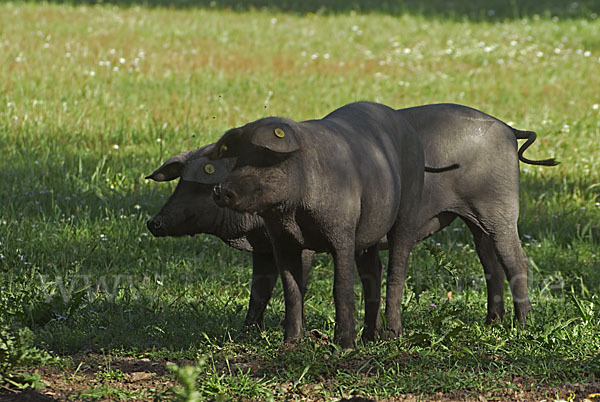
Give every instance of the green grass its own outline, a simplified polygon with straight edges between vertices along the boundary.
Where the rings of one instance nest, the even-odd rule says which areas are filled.
[[[600,163],[600,20],[595,2],[484,2],[477,8],[432,1],[385,7],[357,1],[355,12],[335,1],[325,10],[285,1],[278,12],[260,2],[242,10],[232,2],[189,8],[138,7],[21,3],[0,3],[0,235],[0,321],[13,327],[30,327],[37,347],[64,358],[101,350],[114,356],[141,356],[156,360],[187,359],[203,362],[196,386],[202,398],[220,395],[249,398],[311,395],[337,398],[355,393],[383,398],[408,393],[432,397],[437,392],[473,395],[505,389],[526,390],[597,381],[600,376]],[[528,152],[528,158],[557,157],[563,164],[552,169],[522,165],[520,232],[531,263],[529,288],[535,312],[527,329],[517,329],[508,310],[504,323],[483,327],[486,295],[483,274],[466,227],[458,223],[417,247],[412,255],[403,313],[406,336],[396,341],[365,345],[342,353],[328,341],[307,337],[293,351],[281,351],[283,298],[279,284],[267,312],[265,333],[239,335],[249,295],[250,257],[209,236],[159,240],[148,235],[144,222],[167,200],[173,185],[150,183],[143,179],[170,155],[214,141],[227,129],[272,114],[300,120],[321,117],[339,106],[357,100],[373,100],[399,108],[428,103],[451,102],[474,106],[520,128],[538,131],[538,140]],[[317,257],[305,303],[308,329],[317,329],[331,340],[333,332],[332,264],[328,256]],[[99,398],[115,392],[108,382],[105,389],[94,388],[80,398]],[[103,374],[114,380],[120,373],[109,368]],[[363,301],[357,282],[357,306]]]

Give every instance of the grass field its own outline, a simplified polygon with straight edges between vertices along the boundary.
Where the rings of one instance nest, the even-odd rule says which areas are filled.
[[[223,2],[177,2],[177,6],[121,4],[0,3],[0,271],[0,385],[7,399],[27,380],[38,385],[38,392],[59,399],[101,400],[169,398],[328,400],[359,394],[370,398],[475,399],[580,399],[600,390],[600,10],[598,2],[522,1],[445,2],[433,0],[380,3],[363,0],[353,3],[335,2],[324,8],[312,3],[285,1],[276,9],[263,0],[249,3]],[[522,165],[520,234],[530,261],[530,295],[535,309],[525,330],[514,324],[510,307],[504,322],[484,327],[486,294],[483,273],[466,226],[457,223],[421,244],[413,251],[403,308],[405,336],[398,340],[363,345],[344,352],[332,344],[334,318],[331,259],[324,254],[316,259],[305,301],[307,328],[320,331],[307,336],[292,350],[282,350],[283,295],[279,284],[267,311],[265,332],[240,334],[249,294],[251,258],[209,236],[159,240],[148,234],[145,223],[164,203],[174,186],[143,180],[169,156],[216,140],[226,129],[272,114],[299,120],[321,117],[339,106],[357,100],[374,100],[397,108],[447,101],[473,106],[522,129],[535,130],[540,137],[527,154],[530,158],[556,157],[563,163],[554,169]],[[359,307],[363,297],[356,282],[356,302]],[[166,362],[178,363],[179,369],[167,370]]]

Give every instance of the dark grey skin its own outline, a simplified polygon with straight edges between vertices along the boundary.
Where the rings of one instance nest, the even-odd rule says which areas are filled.
[[[516,130],[497,119],[474,109],[454,104],[437,104],[398,110],[410,122],[419,134],[424,146],[426,165],[434,165],[455,162],[460,163],[460,169],[439,175],[426,175],[419,214],[419,241],[437,232],[459,217],[466,223],[473,235],[477,252],[484,268],[488,293],[487,324],[504,316],[503,296],[505,275],[508,280],[512,294],[516,319],[523,324],[531,307],[527,290],[527,274],[528,260],[521,246],[518,233],[517,222],[519,214],[519,160],[530,164],[552,166],[558,163],[553,159],[533,161],[523,157],[523,152],[537,138],[534,132]],[[517,153],[517,139],[528,139],[525,143]]]
[[[198,149],[173,156],[146,178],[161,182],[181,178],[174,192],[156,216],[147,222],[148,229],[155,237],[192,235],[203,233],[215,235],[234,248],[251,252],[253,267],[251,293],[248,312],[244,324],[246,328],[254,327],[263,328],[265,310],[278,277],[278,273],[273,254],[271,243],[262,220],[258,215],[237,212],[217,206],[212,199],[213,186],[228,175],[231,168],[226,161],[210,161],[205,157],[215,145],[211,144]],[[302,255],[302,263],[306,278],[309,273],[313,252],[306,250]]]
[[[435,165],[446,153],[462,165],[476,164],[478,175],[491,179],[480,182],[477,177],[462,169],[462,179],[457,181],[454,175],[425,175],[420,216],[420,238],[425,238],[429,232],[442,229],[441,223],[448,224],[457,217],[456,205],[447,201],[461,199],[463,220],[474,219],[481,220],[479,210],[485,216],[494,214],[493,201],[512,206],[518,198],[518,159],[525,163],[553,166],[557,163],[552,159],[533,161],[523,157],[523,153],[537,137],[533,132],[515,130],[489,115],[464,106],[446,104],[421,106],[397,111],[405,114],[417,130],[425,149],[425,160],[428,165]],[[148,177],[157,181],[175,180],[185,171],[192,173],[181,178],[176,190],[157,216],[148,222],[149,229],[156,236],[174,236],[213,233],[236,248],[253,252],[253,276],[250,303],[245,325],[262,327],[262,317],[278,275],[270,244],[261,219],[218,207],[211,198],[215,177],[204,174],[205,156],[213,149],[208,146],[194,151],[182,153],[170,159]],[[505,271],[498,258],[493,238],[483,234],[478,226],[469,225],[475,239],[477,250],[485,270],[488,290],[488,310],[486,324],[504,316],[503,298]],[[366,253],[358,257],[356,261],[366,294],[364,340],[373,339],[379,324],[369,329],[368,322],[373,320],[372,316],[378,317],[379,299],[372,295],[380,282],[370,274],[369,267],[380,265],[377,253]],[[500,166],[503,157],[491,147],[496,140],[504,143],[500,147],[512,155],[510,165]],[[211,162],[220,176],[229,174],[230,165]],[[516,139],[527,139],[517,153]],[[484,205],[484,207],[468,212],[469,205]],[[498,194],[491,202],[487,199],[490,192]],[[452,179],[452,186],[442,184],[447,179]],[[504,173],[504,179],[498,180],[498,172]],[[510,226],[516,232],[516,221]],[[305,262],[305,273],[309,268],[309,263]],[[488,131],[491,122],[495,128]],[[522,250],[519,243],[516,253]],[[471,150],[463,154],[462,149]],[[251,240],[245,238],[248,233]]]
[[[422,145],[412,126],[396,111],[384,105],[367,102],[358,102],[339,108],[322,119],[299,122],[275,117],[262,119],[228,131],[217,143],[209,158],[217,160],[235,158],[235,166],[225,181],[214,188],[214,198],[217,204],[241,212],[256,213],[262,217],[269,235],[283,286],[285,302],[284,342],[289,343],[298,339],[303,329],[303,272],[301,260],[302,250],[332,253],[334,262],[334,298],[336,313],[335,340],[344,348],[353,347],[355,343],[353,275],[355,254],[366,250],[366,255],[376,255],[378,241],[387,235],[389,250],[386,304],[386,333],[390,338],[401,334],[401,301],[409,253],[416,242],[418,231],[418,212],[425,168]],[[367,298],[380,299],[380,286],[369,286]],[[380,269],[371,266],[371,278],[380,279]],[[366,326],[374,329],[376,317],[368,316]]]

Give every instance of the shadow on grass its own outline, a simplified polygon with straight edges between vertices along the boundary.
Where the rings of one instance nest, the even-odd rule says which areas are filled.
[[[62,275],[77,274],[80,282],[89,274],[93,285],[102,284],[103,275],[114,280],[119,273],[123,274],[121,284],[105,283],[107,293],[119,291],[120,299],[89,302],[90,298],[86,292],[65,299],[60,292],[53,298],[45,301],[39,284],[24,285],[20,291],[35,290],[41,298],[31,306],[24,323],[35,327],[36,335],[59,353],[113,348],[186,350],[210,340],[222,343],[239,334],[246,309],[247,297],[230,298],[222,289],[233,284],[248,293],[250,272],[248,259],[243,269],[238,266],[241,253],[231,251],[218,240],[210,241],[195,239],[165,239],[137,244],[120,244],[120,251],[105,245],[87,249],[87,236],[80,243],[58,238],[50,255],[60,254],[63,258],[77,260],[78,266],[65,265]],[[101,223],[110,211],[130,210],[136,202],[145,203],[154,212],[165,199],[157,199],[152,190],[155,186],[135,184],[122,191],[109,191],[103,174],[115,168],[116,161],[110,161],[101,169],[95,157],[84,158],[82,172],[74,173],[77,168],[76,156],[64,156],[63,163],[54,161],[43,165],[15,160],[5,165],[1,199],[5,210],[16,212],[16,217],[3,214],[3,218],[26,223],[37,230],[49,230],[50,226],[44,226],[38,223],[63,215],[82,215]],[[591,211],[565,205],[571,194],[581,190],[591,199],[600,197],[600,188],[588,177],[575,178],[557,175],[542,177],[530,174],[522,174],[522,232],[542,241],[546,238],[554,246],[568,248],[580,244],[597,245],[600,240],[598,222],[590,221]],[[321,330],[331,325],[331,311],[311,312],[310,324]],[[595,295],[600,279],[598,275],[585,276],[593,267],[588,266],[578,275]],[[277,312],[267,311],[267,324],[271,331],[280,330],[281,306]],[[460,318],[467,323],[481,321],[482,314],[469,311]],[[35,273],[50,274],[52,280],[58,273],[45,271],[47,265],[56,263],[49,258]],[[143,220],[138,223],[135,218],[128,218],[132,227],[144,231]],[[29,239],[30,245],[13,247],[28,247],[40,254],[36,240]],[[78,231],[80,225],[90,224],[83,218],[80,223],[72,222],[71,230]],[[29,279],[33,268],[25,267],[19,275]],[[180,269],[173,261],[173,256],[186,264]],[[153,256],[139,265],[137,261],[149,255]],[[203,253],[202,260],[193,260],[199,252]],[[0,260],[0,272],[7,268]],[[329,275],[331,270],[323,269],[323,275]],[[567,208],[569,214],[564,214],[561,208]],[[81,286],[68,289],[76,292]]]
[[[557,172],[557,174],[541,176],[533,174],[521,174],[521,216],[519,225],[520,231],[538,240],[549,239],[556,245],[567,246],[580,242],[588,242],[596,245],[600,243],[600,221],[596,218],[600,216],[600,208],[597,204],[600,200],[600,183],[596,181],[594,177],[581,175],[577,177],[567,175]]]
[[[262,9],[303,14],[308,13],[346,13],[352,11],[363,13],[381,13],[394,15],[415,14],[433,18],[466,19],[477,21],[515,19],[537,15],[544,17],[575,18],[588,18],[595,19],[600,11],[600,4],[594,0],[567,1],[551,0],[487,0],[476,2],[464,0],[391,0],[387,1],[369,0],[242,0],[49,0],[49,2],[79,5],[106,4],[129,7],[134,6],[181,8],[205,8],[228,9],[239,11],[245,11],[253,9]]]

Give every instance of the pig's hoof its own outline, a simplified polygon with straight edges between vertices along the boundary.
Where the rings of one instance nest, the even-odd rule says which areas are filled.
[[[378,338],[380,334],[380,330],[368,328],[364,328],[361,338],[361,339],[363,343],[375,342]]]
[[[264,329],[264,322],[245,322],[243,326],[242,331],[243,333],[262,332]]]
[[[491,325],[492,323],[502,321],[502,320],[504,316],[504,311],[500,311],[502,312],[488,312],[485,319],[485,325]]]
[[[295,350],[297,343],[293,342],[284,342],[279,348],[279,352],[282,353],[290,352],[291,351]]]
[[[341,349],[351,349],[356,347],[356,337],[354,336],[336,336],[335,338],[335,342],[343,348]]]
[[[526,303],[518,308],[515,309],[515,311],[516,317],[519,323],[525,325],[526,323],[527,317],[531,310],[532,312],[532,308],[530,303]]]
[[[284,331],[284,343],[287,344],[294,344],[298,342],[304,335],[304,331],[303,329],[299,331],[298,331],[291,334]]]
[[[386,328],[384,335],[384,338],[389,340],[397,338],[401,336],[402,336],[402,329],[401,327],[396,329],[390,328]]]

